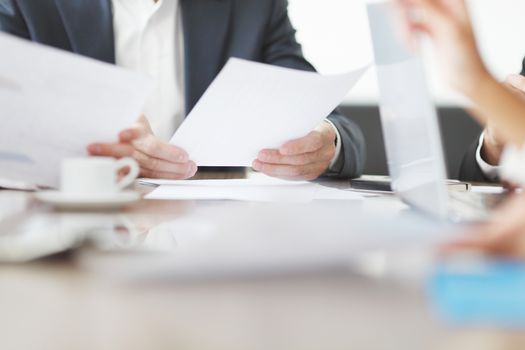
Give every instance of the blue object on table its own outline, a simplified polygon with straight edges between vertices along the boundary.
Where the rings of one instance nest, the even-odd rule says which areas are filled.
[[[458,326],[483,326],[500,328],[525,329],[525,264],[521,262],[509,261],[491,261],[465,264],[461,263],[452,263],[439,266],[431,277],[429,291],[433,305],[438,313],[447,323]]]

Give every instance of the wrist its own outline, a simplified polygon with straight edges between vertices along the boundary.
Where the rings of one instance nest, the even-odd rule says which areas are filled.
[[[504,150],[504,146],[500,145],[501,144],[496,144],[485,138],[484,142],[481,149],[481,155],[484,161],[490,165],[494,166],[498,166],[500,163],[502,154]]]
[[[335,147],[335,152],[329,165],[327,170],[334,172],[339,172],[339,170],[334,168],[336,167],[341,154],[342,150],[341,136],[336,126],[329,119],[325,119],[324,123],[321,125],[324,127],[328,127],[329,139]]]
[[[337,142],[337,130],[335,126],[329,121],[325,120],[318,129],[322,134],[326,135],[327,138],[335,143]]]

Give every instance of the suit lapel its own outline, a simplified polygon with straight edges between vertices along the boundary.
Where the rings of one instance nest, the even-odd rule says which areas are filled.
[[[181,4],[185,43],[185,68],[186,90],[186,107],[187,113],[191,110],[226,62],[225,51],[225,41],[228,33],[231,13],[231,0],[181,0]]]
[[[111,0],[55,0],[58,9],[63,22],[74,52],[86,56],[110,63],[115,63],[115,59],[114,36]]]

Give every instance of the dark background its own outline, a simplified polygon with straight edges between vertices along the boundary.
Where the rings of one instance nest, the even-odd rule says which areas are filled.
[[[449,178],[453,179],[457,179],[461,162],[468,148],[479,136],[481,128],[465,111],[455,108],[439,108],[438,110]],[[388,174],[384,145],[379,114],[379,110],[377,106],[342,106],[340,109],[343,113],[359,124],[365,135],[367,146],[367,162],[364,174],[383,175]]]

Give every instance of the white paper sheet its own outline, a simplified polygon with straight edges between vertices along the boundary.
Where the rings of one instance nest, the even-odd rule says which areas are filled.
[[[230,187],[235,186],[294,186],[307,185],[311,182],[303,181],[289,181],[270,177],[260,173],[251,174],[245,179],[230,179],[226,180],[224,179],[202,180],[176,180],[154,179],[149,179],[145,178],[139,179],[139,183],[147,185],[155,185],[159,186],[163,185],[180,186],[209,186],[213,187],[228,186]]]
[[[183,148],[199,166],[251,166],[260,151],[266,148],[278,148],[288,141],[305,136],[324,120],[337,106],[359,80],[368,68],[363,68],[350,73],[334,76],[323,76],[316,73],[299,71],[236,59],[231,59],[172,138],[171,143]]]
[[[92,142],[112,142],[117,140],[119,131],[132,125],[141,113],[149,88],[149,83],[144,77],[107,64],[29,42],[4,34],[0,34],[0,112],[2,124],[0,131],[0,178],[8,179],[54,187],[58,186],[61,159],[86,155],[86,147]]]
[[[307,203],[316,200],[348,200],[353,201],[363,199],[363,196],[351,191],[340,190],[323,186],[315,183],[305,182],[291,182],[279,180],[272,180],[266,183],[263,179],[247,179],[243,180],[193,180],[172,182],[160,186],[145,197],[146,199],[159,200],[231,200],[265,202],[282,202]]]

